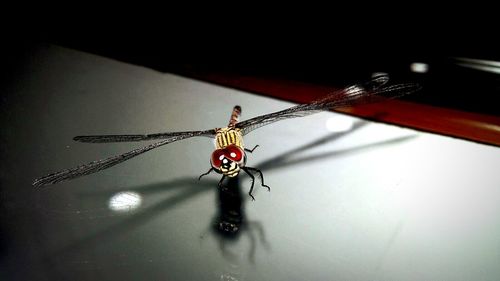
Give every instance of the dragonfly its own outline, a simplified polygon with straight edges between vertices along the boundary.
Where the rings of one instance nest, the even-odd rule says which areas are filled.
[[[270,191],[270,187],[264,184],[264,178],[261,170],[246,166],[247,158],[247,153],[252,153],[258,145],[251,149],[246,148],[243,141],[243,137],[256,129],[276,122],[293,118],[304,117],[316,113],[328,110],[334,110],[344,107],[376,102],[400,97],[419,90],[420,86],[416,83],[388,84],[389,79],[388,75],[377,75],[364,83],[352,85],[332,92],[322,98],[312,102],[298,105],[279,111],[255,117],[240,122],[241,106],[234,106],[229,122],[226,127],[197,131],[168,132],[151,134],[119,135],[97,135],[77,136],[73,138],[77,142],[91,143],[138,142],[143,141],[160,140],[146,146],[115,156],[95,161],[72,168],[49,174],[34,180],[32,185],[39,187],[50,185],[98,172],[111,167],[152,150],[177,141],[195,137],[207,137],[215,139],[215,148],[210,159],[211,167],[207,172],[199,176],[199,180],[212,172],[223,174],[217,186],[222,189],[224,179],[236,177],[243,170],[251,179],[251,185],[248,194],[254,201],[253,191],[255,179],[255,175],[259,175],[261,185]]]

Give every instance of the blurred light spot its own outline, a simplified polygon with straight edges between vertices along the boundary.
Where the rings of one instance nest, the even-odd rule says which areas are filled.
[[[464,67],[482,71],[498,74],[500,74],[500,68],[493,66],[478,65],[462,63],[457,63],[457,65]]]
[[[330,118],[326,120],[326,124],[325,125],[327,130],[331,132],[343,132],[351,130],[354,124],[354,120],[352,118],[345,116],[340,115],[338,116],[330,117]]]
[[[459,58],[453,58],[457,61],[455,63],[460,66],[469,68],[482,71],[489,72],[497,74],[500,74],[500,62],[496,61],[467,58],[463,58],[457,57]]]
[[[424,73],[428,72],[429,66],[428,64],[419,62],[415,62],[410,65],[411,72],[412,71],[416,73]]]
[[[472,126],[481,128],[486,129],[492,131],[500,132],[500,126],[492,124],[489,124],[481,122],[468,120],[460,119],[456,119],[460,122],[466,123],[471,125]]]
[[[111,197],[108,203],[108,206],[110,210],[117,212],[125,212],[137,209],[141,204],[142,200],[141,196],[137,193],[136,192],[124,191],[126,192],[121,192],[117,193]]]
[[[493,67],[500,68],[500,62],[496,61],[486,60],[475,59],[469,58],[458,57],[453,59],[459,61],[464,64],[474,65],[482,65],[489,66]]]

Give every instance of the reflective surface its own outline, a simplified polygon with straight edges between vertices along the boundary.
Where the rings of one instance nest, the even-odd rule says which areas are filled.
[[[291,104],[53,46],[46,46],[33,53],[17,80],[7,87],[2,115],[2,218],[3,228],[1,280],[12,280],[478,280],[495,280],[499,274],[500,250],[500,175],[498,171],[500,152],[498,148],[366,121],[333,113],[323,113],[304,118],[284,121],[254,131],[244,139],[248,147],[260,145],[249,157],[248,165],[262,170],[271,192],[256,185],[253,203],[246,194],[250,185],[248,177],[240,177],[242,223],[236,235],[222,235],[215,228],[225,210],[235,210],[217,188],[218,176],[210,175],[198,182],[197,177],[210,168],[209,158],[214,147],[211,139],[197,138],[174,143],[96,174],[40,189],[31,187],[32,180],[44,174],[124,152],[147,143],[88,144],[72,142],[72,136],[96,134],[133,134],[206,129],[225,126],[233,105],[242,105],[242,119],[286,108]]]

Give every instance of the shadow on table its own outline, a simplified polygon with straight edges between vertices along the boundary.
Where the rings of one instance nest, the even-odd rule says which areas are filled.
[[[180,190],[178,193],[152,206],[137,211],[124,220],[81,239],[58,251],[55,255],[81,250],[92,245],[104,243],[113,240],[118,236],[140,226],[181,203],[217,187],[218,180],[203,180],[199,181],[195,177],[179,179],[172,181],[128,188],[117,190],[82,194],[82,196],[110,196],[122,190],[135,191],[143,194],[148,193],[163,192],[167,190]],[[228,258],[232,257],[226,246],[236,241],[241,236],[236,233],[243,232],[249,236],[251,247],[248,259],[253,260],[257,243],[255,238],[254,231],[258,234],[260,242],[265,246],[269,248],[262,225],[257,221],[250,221],[245,218],[244,202],[238,176],[225,188],[219,189],[218,198],[218,214],[212,223],[213,229],[211,233],[217,237],[222,255]],[[349,131],[331,134],[260,163],[256,167],[264,172],[275,169],[279,169],[295,165],[306,165],[311,162],[337,156],[344,156],[411,140],[417,135],[405,136],[355,147],[300,158],[290,159],[294,155],[324,144],[340,139],[370,123],[363,121],[359,121]]]

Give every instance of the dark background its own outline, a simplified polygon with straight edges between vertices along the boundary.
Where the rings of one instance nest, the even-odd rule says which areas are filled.
[[[165,72],[170,72],[190,76],[197,73],[213,73],[291,80],[328,86],[340,86],[366,79],[374,72],[388,72],[396,80],[417,81],[425,87],[419,95],[412,95],[404,99],[436,106],[492,115],[498,115],[495,98],[500,89],[500,75],[458,66],[453,58],[458,57],[500,61],[499,44],[495,41],[494,25],[464,17],[451,22],[444,18],[435,18],[431,21],[423,14],[401,14],[395,18],[375,17],[362,23],[355,23],[356,15],[351,19],[332,21],[328,18],[318,15],[319,20],[304,18],[294,23],[276,21],[271,26],[257,16],[238,20],[238,15],[227,18],[220,17],[197,19],[197,14],[161,21],[154,24],[122,24],[118,22],[101,26],[88,19],[77,27],[66,26],[63,21],[49,25],[35,25],[12,32],[4,36],[7,50],[4,61],[8,61],[3,78],[15,78],[15,69],[22,66],[24,51],[40,44],[54,44],[103,56]],[[421,74],[411,72],[409,67],[412,62],[423,62],[430,65],[429,73]]]

